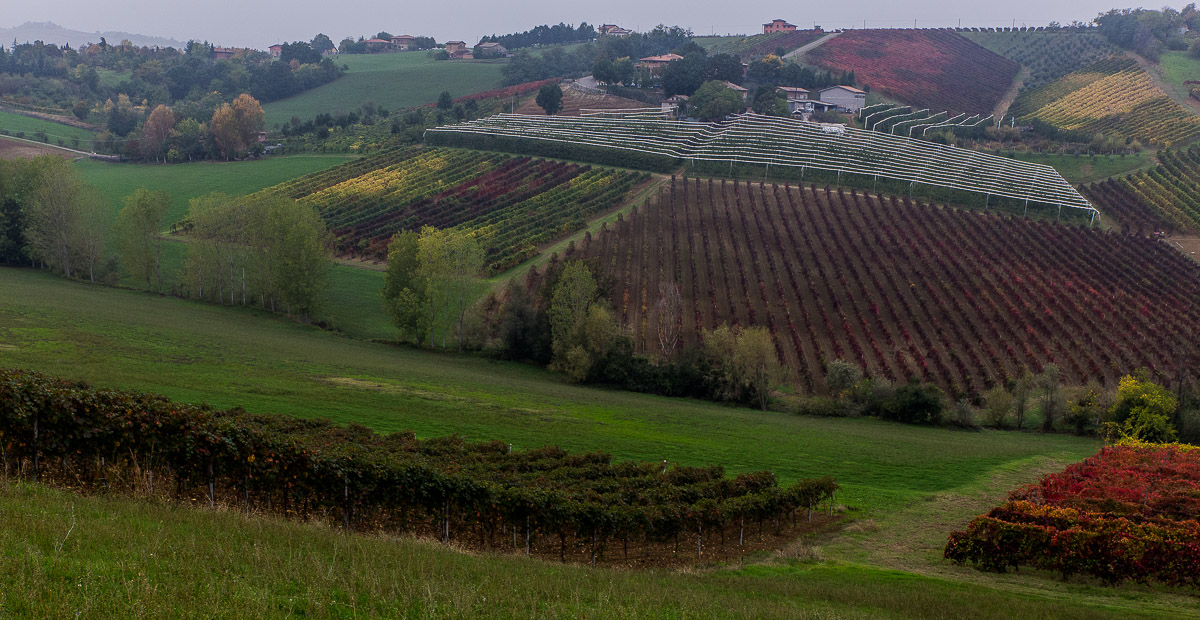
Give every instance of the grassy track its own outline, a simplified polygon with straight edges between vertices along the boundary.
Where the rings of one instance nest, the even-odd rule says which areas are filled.
[[[1051,165],[1070,183],[1074,185],[1097,182],[1114,176],[1123,175],[1150,168],[1154,164],[1152,154],[1143,152],[1122,157],[1118,155],[1098,155],[1094,157],[1086,155],[1069,155],[1030,153],[1015,153],[1014,158],[1018,160]]]
[[[92,150],[92,142],[95,138],[95,134],[88,130],[38,118],[31,117],[6,111],[0,109],[0,129],[7,130],[9,134],[16,135],[20,132],[24,132],[26,138],[37,139],[34,135],[37,131],[46,131],[51,143],[56,144],[61,139],[65,146],[86,151]],[[79,144],[76,148],[73,142],[75,138],[79,138]]]
[[[442,91],[448,91],[456,97],[499,87],[502,79],[500,71],[506,60],[452,61],[434,61],[424,52],[402,52],[370,55],[342,55],[335,59],[336,64],[349,66],[349,70],[343,77],[333,82],[284,100],[263,105],[268,129],[283,124],[294,116],[309,121],[319,113],[350,112],[370,100],[382,107],[392,110],[435,102]]]
[[[786,561],[696,572],[628,571],[561,565],[515,557],[463,555],[426,541],[346,535],[326,527],[115,498],[83,497],[17,483],[0,488],[0,568],[8,578],[0,581],[0,609],[12,617],[95,618],[138,617],[171,618],[561,618],[942,618],[961,617],[969,609],[971,618],[1152,618],[1138,599],[1094,588],[1015,595],[999,588],[858,565]],[[1160,610],[1160,617],[1183,617],[1187,609]]]
[[[528,447],[555,443],[574,450],[604,450],[626,459],[664,460],[693,465],[716,463],[735,471],[770,469],[785,480],[830,474],[846,486],[842,501],[867,510],[888,510],[973,481],[997,466],[1038,455],[1074,461],[1094,451],[1095,441],[1062,436],[998,432],[974,433],[896,425],[876,420],[811,418],[568,385],[546,371],[532,367],[394,348],[342,338],[262,314],[74,283],[28,270],[0,270],[0,308],[0,365],[34,368],[107,386],[153,390],[181,400],[224,406],[243,405],[249,410],[358,422],[385,432],[413,428],[421,437],[457,433],[476,439],[497,439]]]
[[[169,192],[175,199],[167,215],[167,223],[174,223],[186,217],[189,199],[215,191],[236,195],[242,195],[344,162],[352,156],[334,155],[274,157],[241,162],[204,162],[174,165],[132,164],[117,164],[84,159],[76,164],[85,182],[97,188],[115,217],[123,205],[123,199],[140,187]]]

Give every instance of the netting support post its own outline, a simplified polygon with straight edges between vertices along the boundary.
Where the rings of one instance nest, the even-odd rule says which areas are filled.
[[[1027,218],[1028,202],[1028,198],[1026,198],[1025,201],[1024,211],[1023,216]]]
[[[1093,209],[1089,224],[1089,228],[1095,227],[1094,226],[1095,217],[1097,212]]]

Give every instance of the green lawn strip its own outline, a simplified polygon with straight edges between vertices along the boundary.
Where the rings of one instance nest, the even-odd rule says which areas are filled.
[[[554,444],[573,450],[603,450],[619,459],[664,460],[682,465],[722,464],[730,473],[769,469],[785,481],[832,474],[844,485],[838,501],[863,510],[886,512],[933,494],[962,486],[1011,461],[1042,455],[1064,461],[1075,461],[1095,452],[1095,441],[1060,435],[1002,432],[978,433],[900,425],[871,419],[826,419],[719,406],[709,403],[571,385],[542,368],[368,343],[330,334],[263,313],[68,282],[33,270],[0,270],[0,304],[0,365],[36,369],[105,386],[150,390],[187,402],[207,402],[219,407],[244,406],[249,410],[360,423],[384,432],[411,429],[424,438],[458,433],[472,439],[506,441],[523,448]]]
[[[501,87],[502,78],[500,70],[508,60],[458,60],[434,61],[423,51],[365,55],[341,55],[333,60],[338,66],[347,65],[349,69],[342,78],[283,100],[263,104],[267,127],[272,129],[295,117],[307,121],[322,113],[336,114],[354,111],[368,101],[392,111],[435,102],[442,91],[449,91],[454,98]]]
[[[1143,152],[1123,156],[1117,155],[1099,155],[1093,156],[1085,155],[1030,153],[1018,153],[1013,156],[1017,160],[1051,165],[1070,183],[1074,185],[1093,183],[1117,176],[1122,176],[1138,171],[1148,169],[1154,165],[1153,153]]]
[[[683,572],[658,570],[630,571],[560,564],[497,554],[463,554],[432,542],[372,535],[348,535],[326,526],[124,497],[82,496],[22,483],[10,483],[0,488],[0,586],[0,608],[16,617],[292,618],[463,617],[510,618],[577,617],[600,618],[958,618],[969,609],[971,618],[1134,618],[1155,616],[1121,600],[1108,607],[1067,596],[1020,595],[980,586],[861,566],[788,564]]]
[[[1197,86],[1185,84],[1186,81],[1200,80],[1200,59],[1194,58],[1186,51],[1164,52],[1159,59],[1159,68],[1164,81],[1172,87],[1176,96],[1185,99],[1189,96],[1190,90]]]
[[[299,156],[273,157],[239,162],[204,162],[168,165],[144,164],[120,164],[89,160],[79,161],[76,165],[85,182],[98,190],[114,217],[123,205],[123,199],[140,187],[168,192],[175,199],[167,215],[168,225],[186,217],[189,199],[212,192],[220,192],[232,195],[243,195],[341,163],[354,157],[349,155],[303,155]]]
[[[0,129],[5,130],[11,135],[17,135],[19,131],[24,133],[24,137],[30,139],[37,139],[34,134],[39,131],[45,131],[51,144],[57,144],[61,140],[65,146],[85,151],[93,151],[92,142],[96,137],[94,132],[85,129],[38,118],[31,117],[0,109]],[[73,139],[79,139],[78,147],[74,146]]]

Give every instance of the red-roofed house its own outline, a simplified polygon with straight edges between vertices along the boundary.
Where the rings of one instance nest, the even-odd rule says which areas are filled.
[[[452,57],[461,57],[468,51],[464,41],[449,41],[445,43],[445,51]]]
[[[768,34],[782,32],[793,32],[797,30],[797,26],[793,25],[782,19],[774,19],[771,23],[763,24],[763,34]]]
[[[213,60],[225,60],[233,58],[236,51],[234,48],[214,47],[212,52]]]
[[[269,47],[270,55],[273,57],[277,58],[281,56],[282,47],[280,44],[276,44]]]
[[[391,45],[391,41],[377,38],[373,38],[365,41],[368,51],[378,51],[388,49]]]
[[[408,35],[399,35],[397,36],[392,36],[390,40],[393,47],[398,50],[408,50],[413,48],[415,37]]]
[[[637,66],[648,69],[652,75],[659,73],[671,62],[678,60],[683,60],[682,56],[673,53],[669,53],[664,55],[641,58]]]

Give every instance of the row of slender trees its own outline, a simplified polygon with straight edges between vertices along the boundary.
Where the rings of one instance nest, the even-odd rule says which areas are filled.
[[[179,274],[164,274],[163,255],[167,213],[174,199],[168,193],[140,188],[126,198],[115,219],[94,189],[85,185],[74,167],[61,158],[42,157],[31,160],[0,161],[0,262],[13,266],[37,266],[77,279],[118,283],[124,274],[145,285],[146,290],[164,293],[164,281],[177,280],[176,294],[231,305],[253,305],[310,321],[322,298],[329,277],[331,240],[324,223],[314,208],[272,193],[240,198],[214,193],[192,199],[187,220],[175,230],[186,233],[186,256]],[[105,257],[110,234],[118,255]]]

